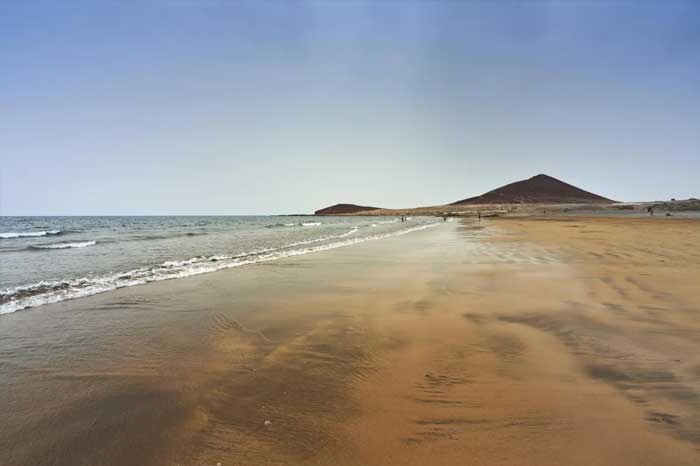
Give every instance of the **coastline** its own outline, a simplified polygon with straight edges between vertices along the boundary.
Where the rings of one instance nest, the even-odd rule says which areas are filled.
[[[653,207],[656,217],[700,218],[700,204],[692,199],[685,201],[626,202],[605,204],[597,203],[519,203],[489,204],[450,204],[434,206],[407,208],[385,208],[369,211],[360,211],[352,213],[334,214],[338,216],[363,217],[402,216],[411,216],[473,218],[500,217],[504,218],[541,216],[554,217],[597,217],[602,216],[609,217],[636,218],[649,216],[648,207]],[[324,214],[315,214],[316,217],[324,217]]]
[[[695,284],[700,274],[700,222],[695,220],[568,218],[521,218],[447,222],[435,228],[331,250],[177,280],[157,282],[2,316],[0,412],[12,413],[0,435],[0,465],[165,464],[339,464],[356,465],[425,464],[609,465],[692,465],[700,461],[700,361],[697,357],[700,331]]]

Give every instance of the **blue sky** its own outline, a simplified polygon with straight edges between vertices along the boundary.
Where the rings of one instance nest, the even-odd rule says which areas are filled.
[[[700,2],[439,2],[421,1],[351,2],[247,2],[210,0],[43,2],[8,0],[0,4],[0,215],[80,214],[243,214],[306,212],[338,202],[395,207],[441,204],[478,194],[507,183],[543,172],[611,198],[632,201],[700,196]]]

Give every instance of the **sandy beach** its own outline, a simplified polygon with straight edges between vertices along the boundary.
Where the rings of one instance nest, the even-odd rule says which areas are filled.
[[[5,315],[0,320],[0,466],[49,465],[427,465],[695,465],[700,463],[700,237],[700,220],[665,218],[507,218],[452,221],[405,235],[183,279],[153,283]]]

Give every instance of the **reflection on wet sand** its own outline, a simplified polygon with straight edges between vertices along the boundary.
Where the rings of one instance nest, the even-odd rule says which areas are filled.
[[[695,284],[700,276],[699,228],[697,222],[642,219],[522,219],[442,224],[439,228],[323,253],[182,280],[158,283],[14,314],[0,320],[0,411],[10,414],[0,433],[0,465],[192,464],[279,465],[285,464],[400,465],[510,464],[515,465],[691,465],[700,462],[700,352],[700,312]]]

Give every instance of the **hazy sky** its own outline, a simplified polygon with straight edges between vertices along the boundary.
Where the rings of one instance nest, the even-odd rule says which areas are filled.
[[[202,1],[60,1],[0,0],[0,214],[241,214],[307,212],[339,201],[391,207],[443,204],[477,194],[543,172],[616,200],[646,200],[700,196],[700,2],[474,2],[388,1],[384,2]]]

